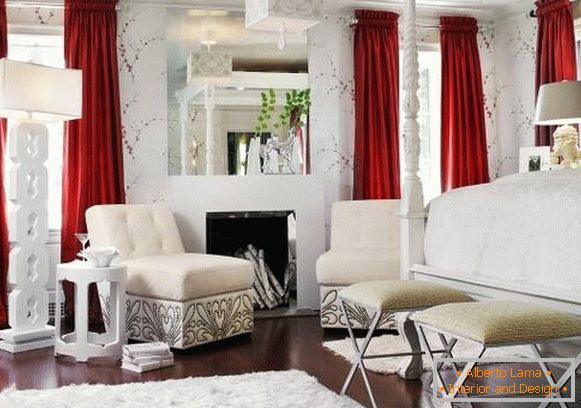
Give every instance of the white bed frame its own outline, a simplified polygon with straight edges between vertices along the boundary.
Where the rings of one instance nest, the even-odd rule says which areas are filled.
[[[401,279],[424,280],[441,283],[471,293],[477,298],[520,300],[549,306],[581,315],[581,295],[577,293],[568,293],[535,286],[519,285],[509,282],[488,281],[481,279],[475,281],[473,277],[468,278],[460,274],[454,275],[441,273],[438,269],[429,267],[424,264],[424,241],[425,225],[428,215],[424,208],[422,183],[418,175],[420,147],[418,116],[419,102],[417,95],[419,87],[419,72],[416,24],[416,0],[405,0],[404,11],[404,57],[403,62],[404,110],[404,139],[405,167],[403,197],[401,201]]]

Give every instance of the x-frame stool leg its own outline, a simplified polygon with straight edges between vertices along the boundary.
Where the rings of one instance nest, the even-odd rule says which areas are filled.
[[[342,299],[340,303],[342,311],[346,319],[348,333],[353,345],[354,350],[356,354],[355,359],[343,386],[340,395],[345,395],[353,379],[354,375],[358,368],[360,369],[373,408],[377,408],[377,405],[367,373],[364,361],[364,357],[371,341],[373,335],[379,323],[381,315],[381,310],[376,311],[373,317],[366,336],[361,346],[359,346],[353,332],[353,329],[348,312],[345,301]]]
[[[562,375],[558,381],[556,381],[552,374],[547,374],[547,369],[543,362],[539,363],[543,369],[546,378],[550,385],[555,386],[559,390],[564,386],[568,383],[571,377],[575,375],[577,370],[581,364],[581,352],[576,357],[574,362]],[[556,402],[550,400],[550,399],[546,402],[542,402],[539,406],[539,408],[544,408]],[[536,355],[540,358],[542,358],[538,345],[534,344],[533,349]],[[561,402],[558,404],[562,407],[568,407],[567,403]],[[562,394],[558,390],[557,395],[562,398]]]
[[[477,364],[474,362],[469,363],[463,368],[462,373],[453,386],[453,394],[448,394],[444,391],[440,391],[440,387],[445,387],[445,382],[440,371],[443,364],[444,363],[434,364],[434,354],[436,354],[429,343],[425,330],[421,325],[417,325],[419,335],[422,343],[422,347],[426,352],[426,354],[432,366],[435,371],[432,375],[432,380],[433,384],[436,388],[436,393],[438,393],[445,397],[455,397],[458,393],[458,391],[467,379],[469,371]],[[442,354],[444,358],[449,357],[453,357],[452,351],[458,340],[457,338],[452,338],[449,342],[442,333],[437,333],[444,347]],[[477,358],[481,358],[487,348],[483,346]],[[458,366],[453,362],[453,366],[456,371],[460,371]],[[471,407],[475,406],[469,400],[467,404]]]

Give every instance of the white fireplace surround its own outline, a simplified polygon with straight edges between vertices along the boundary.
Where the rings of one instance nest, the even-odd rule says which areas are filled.
[[[206,252],[206,213],[211,212],[278,211],[295,211],[297,222],[296,228],[297,272],[297,309],[319,309],[319,293],[315,273],[315,264],[317,259],[325,250],[325,204],[323,180],[316,176],[247,176],[243,177],[223,176],[170,176],[171,195],[173,199],[169,204],[174,212],[186,250],[192,252]]]

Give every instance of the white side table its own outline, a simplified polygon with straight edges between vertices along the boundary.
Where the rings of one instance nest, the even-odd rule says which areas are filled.
[[[63,281],[69,281],[75,285],[75,323],[74,332],[62,335],[60,318],[55,318],[55,345],[54,354],[72,356],[79,362],[85,362],[92,357],[115,357],[120,358],[122,354],[122,347],[125,342],[125,297],[127,276],[125,266],[115,266],[100,268],[92,267],[86,262],[77,261],[58,265],[56,275],[57,283],[56,312],[55,316],[61,316],[61,286]],[[89,284],[99,282],[107,282],[110,286],[111,322],[111,331],[101,334],[88,331],[88,302]]]

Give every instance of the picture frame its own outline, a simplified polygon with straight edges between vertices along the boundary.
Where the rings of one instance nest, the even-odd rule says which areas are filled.
[[[519,158],[519,172],[521,173],[543,171],[550,171],[550,162],[551,150],[550,146],[541,146],[539,147],[524,147],[520,149]]]

